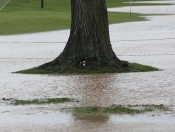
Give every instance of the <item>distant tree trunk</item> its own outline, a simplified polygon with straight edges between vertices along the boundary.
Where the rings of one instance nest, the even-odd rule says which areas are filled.
[[[70,65],[74,67],[79,67],[79,64],[81,60],[85,60],[86,62],[86,66],[91,65],[100,67],[101,66],[110,66],[118,68],[121,66],[120,61],[116,56],[112,49],[109,36],[108,15],[107,13],[106,0],[71,0],[71,26],[70,35],[67,43],[62,53],[54,60],[40,67],[44,68],[57,65],[62,66]]]
[[[44,8],[44,0],[41,0],[41,8]]]

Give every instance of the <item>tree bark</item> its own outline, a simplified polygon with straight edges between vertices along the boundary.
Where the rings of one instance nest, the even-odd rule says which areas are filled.
[[[71,0],[71,26],[70,35],[67,43],[62,53],[54,60],[40,67],[43,68],[58,65],[62,67],[65,66],[70,65],[74,67],[79,67],[79,65],[80,61],[85,60],[86,62],[86,66],[87,66],[91,65],[100,67],[101,66],[107,66],[119,68],[121,67],[121,62],[116,56],[112,49],[111,43],[110,42],[109,33],[108,16],[106,4],[106,0]]]

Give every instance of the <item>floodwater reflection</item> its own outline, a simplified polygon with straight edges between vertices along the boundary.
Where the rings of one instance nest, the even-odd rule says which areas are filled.
[[[81,106],[90,105],[105,105],[103,104],[113,102],[110,100],[110,96],[112,96],[108,94],[111,90],[111,86],[114,85],[116,79],[115,77],[114,79],[112,74],[101,74],[99,75],[82,75],[71,78],[73,82],[68,84],[72,84],[74,85],[70,86],[72,85],[69,85],[70,87],[67,89],[70,90],[70,93],[76,93],[80,99]],[[107,94],[109,95],[107,96],[106,96]]]
[[[76,121],[77,120],[78,120],[82,122],[86,122],[89,123],[87,122],[94,123],[102,123],[100,124],[104,123],[104,124],[108,122],[109,118],[109,116],[107,115],[99,115],[95,114],[97,115],[93,114],[83,115],[79,114],[81,115],[77,114],[73,114],[73,115]]]

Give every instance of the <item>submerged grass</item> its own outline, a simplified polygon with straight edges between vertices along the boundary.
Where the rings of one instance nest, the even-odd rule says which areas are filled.
[[[159,111],[167,111],[171,110],[167,107],[164,107],[162,103],[161,105],[140,105],[142,106],[136,105],[123,106],[121,105],[113,105],[109,107],[93,106],[82,107],[66,108],[61,109],[61,111],[66,112],[72,112],[74,114],[84,115],[93,114],[101,114],[99,115],[106,114],[131,114],[131,115],[144,113],[148,112]],[[54,104],[68,102],[73,101],[69,98],[49,98],[45,99],[41,99],[25,100],[15,100],[13,103],[13,105],[39,105],[50,104]],[[80,101],[75,101],[78,102]]]
[[[170,110],[166,107],[162,106],[153,106],[149,105],[151,106],[144,106],[135,108],[137,107],[132,108],[134,107],[119,106],[105,107],[96,106],[82,107],[77,107],[70,110],[72,113],[77,114],[131,114],[131,115],[144,113],[149,112],[150,112],[157,110],[162,111],[166,111]]]
[[[68,98],[48,98],[46,99],[41,99],[27,100],[18,100],[14,102],[14,105],[25,105],[38,104],[36,105],[45,104],[52,104],[61,103],[68,102],[71,100]]]
[[[108,113],[113,114],[138,114],[142,112],[143,111],[138,109],[134,109],[123,107],[105,107],[95,106],[91,106],[89,107],[77,107],[72,110],[73,113],[78,114],[96,114],[94,113],[98,114],[96,113],[101,114],[110,114]]]

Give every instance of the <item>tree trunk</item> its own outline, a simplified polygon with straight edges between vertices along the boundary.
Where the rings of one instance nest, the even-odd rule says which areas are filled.
[[[70,65],[74,67],[79,67],[80,61],[85,60],[87,66],[91,65],[100,67],[103,66],[109,66],[116,67],[117,69],[121,67],[121,62],[116,56],[112,49],[109,36],[108,15],[107,13],[106,0],[71,0],[71,26],[70,35],[67,43],[62,53],[54,60],[53,61],[41,66],[40,68],[52,67],[56,65],[58,65],[62,67]]]

